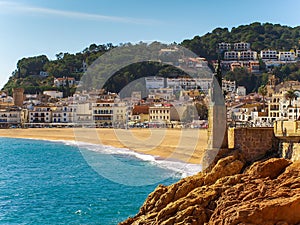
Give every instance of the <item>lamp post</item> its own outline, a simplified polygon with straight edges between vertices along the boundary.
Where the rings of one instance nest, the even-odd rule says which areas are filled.
[[[298,112],[297,108],[297,104],[295,104],[296,114],[296,120],[298,120],[298,113],[297,110]]]

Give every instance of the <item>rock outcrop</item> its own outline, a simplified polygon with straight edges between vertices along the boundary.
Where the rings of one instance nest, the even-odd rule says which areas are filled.
[[[267,160],[256,162],[248,167],[246,162],[237,151],[232,154],[218,160],[210,170],[190,177],[185,178],[174,184],[166,187],[162,185],[158,186],[148,197],[136,216],[119,224],[124,225],[174,225],[192,225],[205,224],[209,225],[230,224],[252,224],[279,225],[300,224],[300,163],[293,163],[289,160],[278,158],[272,158]]]

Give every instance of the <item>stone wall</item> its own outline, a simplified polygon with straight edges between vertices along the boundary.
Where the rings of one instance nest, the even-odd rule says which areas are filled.
[[[250,162],[258,159],[266,155],[267,152],[272,151],[277,151],[278,147],[278,142],[274,134],[273,128],[229,128],[228,135],[228,147],[231,149],[236,149],[241,151],[244,156],[246,160]]]
[[[274,124],[274,131],[275,135],[279,140],[279,153],[282,158],[289,159],[293,161],[296,161],[300,160],[300,121],[296,120],[297,121],[276,121]]]
[[[300,140],[298,140],[294,138],[284,138],[280,137],[279,139],[280,141],[279,145],[279,149],[280,157],[287,159],[289,159],[294,162],[300,160]]]

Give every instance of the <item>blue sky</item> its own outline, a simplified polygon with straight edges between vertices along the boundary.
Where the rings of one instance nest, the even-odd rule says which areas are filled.
[[[129,42],[148,41],[155,40],[168,43],[176,41],[180,42],[185,39],[190,39],[197,35],[202,35],[218,27],[236,27],[242,24],[249,24],[253,22],[265,22],[278,23],[294,27],[300,25],[300,18],[299,14],[300,0],[287,0],[283,1],[275,0],[270,1],[266,0],[238,1],[231,0],[223,1],[191,0],[187,1],[177,0],[154,0],[150,1],[142,0],[55,0],[48,1],[35,0],[0,0],[0,88],[4,85],[15,68],[18,60],[24,57],[46,54],[49,59],[55,59],[55,54],[62,52],[77,53],[92,43],[101,44],[110,42],[114,44]]]

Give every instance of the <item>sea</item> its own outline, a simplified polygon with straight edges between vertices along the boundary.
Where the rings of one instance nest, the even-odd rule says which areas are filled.
[[[68,141],[47,141],[27,139],[0,138],[0,224],[76,224],[101,224],[105,225],[116,224],[136,214],[148,195],[160,184],[169,185],[184,177],[194,174],[201,170],[201,166],[170,160],[164,160],[159,157],[141,154],[125,149]]]

